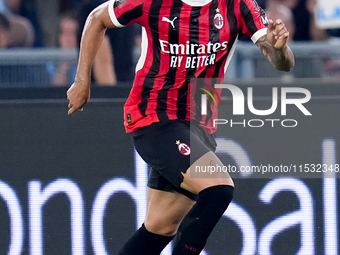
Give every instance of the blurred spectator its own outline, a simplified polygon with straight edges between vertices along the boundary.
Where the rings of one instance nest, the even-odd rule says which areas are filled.
[[[290,34],[289,40],[291,41],[293,39],[295,31],[293,16],[291,9],[282,4],[278,1],[271,1],[267,6],[266,13],[267,17],[275,22],[277,19],[281,19],[286,26]]]
[[[33,44],[34,38],[34,31],[32,26],[30,22],[26,18],[16,15],[12,15],[9,19],[4,15],[0,13],[0,48],[31,48]]]
[[[49,77],[45,65],[34,65],[30,59],[30,64],[27,65],[22,62],[18,63],[14,63],[8,59],[0,59],[0,87],[26,87],[34,85],[35,86],[44,86],[49,85]],[[0,12],[0,47],[9,51],[18,47],[31,47],[33,43],[34,37],[33,29],[28,20],[22,17],[13,15],[8,19],[2,14]]]
[[[42,33],[37,20],[36,11],[34,7],[34,3],[32,2],[35,0],[0,0],[0,11],[4,14],[9,18],[14,15],[21,16],[28,19],[31,24],[33,28],[35,41],[34,42],[34,46],[42,46]]]
[[[10,23],[8,19],[4,15],[0,13],[0,49],[7,48],[8,46],[9,35],[10,29]]]
[[[58,29],[58,46],[64,49],[74,49],[78,48],[77,38],[78,24],[77,20],[77,16],[75,12],[70,11],[65,13],[60,17]]]
[[[3,14],[1,14],[0,19],[1,25],[0,23],[1,35],[1,48],[29,48],[33,46],[34,38],[34,29],[32,25],[29,20],[24,17],[17,15],[12,14],[7,17]]]
[[[59,25],[58,30],[58,46],[63,49],[77,49],[78,47],[77,38],[77,34],[78,26],[76,14],[72,12],[67,12],[60,17]],[[63,61],[57,64],[59,65],[56,67],[49,66],[49,70],[52,77],[53,85],[68,85],[73,82],[76,72],[77,66],[66,61]]]
[[[32,25],[29,20],[25,18],[18,15],[12,15],[10,19],[11,27],[9,35],[9,47],[22,48],[29,48],[33,47],[34,39],[34,30]]]
[[[105,37],[96,57],[94,62],[93,75],[97,84],[102,85],[116,85],[116,79],[114,71],[112,54],[110,46],[109,38]],[[78,49],[78,42],[77,38],[78,24],[77,16],[75,11],[68,11],[61,15],[59,23],[58,32],[58,46],[62,49]],[[69,85],[74,82],[77,67],[76,63],[71,63],[67,61],[61,61],[57,66],[53,63],[48,63],[48,69],[51,76],[52,81],[54,85],[61,86]]]
[[[34,0],[34,6],[36,10],[38,23],[42,31],[43,37],[43,46],[48,47],[56,47],[58,39],[58,23],[60,15],[68,11],[75,10],[77,6],[81,0]]]

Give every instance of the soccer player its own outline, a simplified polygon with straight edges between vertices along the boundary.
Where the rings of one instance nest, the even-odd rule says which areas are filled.
[[[69,116],[78,110],[82,111],[83,107],[90,97],[90,70],[106,29],[137,23],[143,26],[142,54],[136,68],[135,80],[129,97],[124,107],[124,114],[126,131],[132,135],[135,148],[141,156],[151,167],[148,185],[148,194],[147,213],[144,223],[120,250],[119,255],[158,255],[177,233],[173,255],[195,255],[202,251],[211,232],[227,208],[233,197],[234,183],[227,174],[218,178],[195,178],[189,174],[196,166],[223,165],[214,153],[216,145],[212,122],[217,116],[217,108],[212,99],[208,101],[206,115],[201,116],[201,93],[213,90],[213,81],[223,80],[225,70],[233,54],[238,37],[247,33],[272,64],[279,70],[288,71],[294,66],[294,56],[287,43],[290,34],[281,20],[268,21],[263,11],[254,0],[111,0],[98,7],[89,15],[83,32],[77,74],[74,83],[67,92],[69,103]]]

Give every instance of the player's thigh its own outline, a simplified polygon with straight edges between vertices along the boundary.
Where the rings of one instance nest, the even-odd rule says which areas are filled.
[[[195,194],[197,194],[201,191],[205,189],[213,186],[222,185],[227,185],[234,186],[234,184],[226,169],[223,164],[217,156],[211,150],[203,155],[191,165],[189,169],[183,175],[184,178],[181,187]]]
[[[187,197],[175,191],[170,192],[164,191],[148,188],[148,192],[147,213],[146,218],[144,223],[146,228],[151,232],[156,234],[168,236],[174,235],[177,231],[178,227],[182,220],[192,207],[195,202]]]

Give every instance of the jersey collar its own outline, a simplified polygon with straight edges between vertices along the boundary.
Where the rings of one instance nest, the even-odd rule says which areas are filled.
[[[203,6],[211,2],[213,0],[183,0],[181,1],[188,5],[196,7],[201,6]]]

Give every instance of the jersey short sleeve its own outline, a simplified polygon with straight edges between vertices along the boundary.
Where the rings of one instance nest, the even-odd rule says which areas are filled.
[[[242,34],[246,34],[250,36],[252,41],[256,43],[258,39],[267,33],[267,29],[266,27],[268,24],[268,20],[264,11],[257,3],[255,0],[240,0],[240,10],[243,21],[242,32]]]
[[[140,19],[142,18],[143,14],[143,10],[144,4],[143,0],[110,0],[108,7],[109,15],[113,24],[117,27],[122,27],[131,24],[136,23],[140,23]]]

